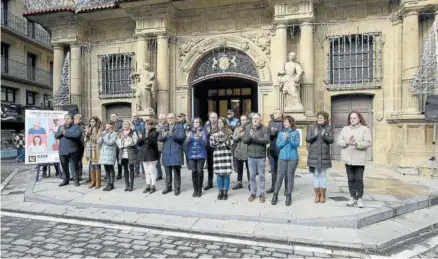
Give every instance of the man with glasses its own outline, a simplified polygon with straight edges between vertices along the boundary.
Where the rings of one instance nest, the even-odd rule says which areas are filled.
[[[183,143],[186,136],[183,125],[179,123],[175,123],[175,116],[172,112],[167,115],[167,120],[168,124],[160,134],[158,140],[164,143],[163,146],[162,156],[163,164],[165,168],[166,178],[166,189],[161,193],[166,194],[172,191],[172,170],[174,174],[174,184],[175,190],[174,192],[175,196],[180,195],[181,181],[181,166],[183,163]]]

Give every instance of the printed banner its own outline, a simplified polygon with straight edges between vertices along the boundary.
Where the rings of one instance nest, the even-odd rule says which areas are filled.
[[[55,139],[55,134],[60,126],[64,125],[64,116],[69,112],[65,111],[37,110],[25,110],[25,134],[26,138],[25,145],[25,163],[28,164],[51,163],[59,162],[59,156],[58,152],[59,146],[59,140]]]

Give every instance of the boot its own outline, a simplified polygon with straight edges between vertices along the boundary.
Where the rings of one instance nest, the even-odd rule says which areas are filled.
[[[129,191],[132,192],[134,188],[134,179],[135,175],[134,177],[134,172],[130,172],[130,180]]]
[[[95,189],[97,189],[101,188],[101,171],[97,170],[96,173],[96,178],[95,176],[96,184]]]
[[[320,197],[321,193],[320,192],[320,188],[314,188],[315,196],[315,203],[319,203],[320,201]]]
[[[197,197],[198,193],[198,181],[196,173],[196,171],[192,171],[192,180],[194,192],[193,191],[192,197]]]
[[[124,192],[125,190],[125,192],[129,191],[130,184],[129,183],[129,172],[124,172],[125,186]]]
[[[232,190],[237,190],[243,188],[242,182],[240,181],[238,182],[237,182],[235,186],[232,187]]]
[[[320,189],[319,195],[320,193],[319,202],[321,203],[325,203],[326,199],[325,197],[326,189],[327,188],[320,188],[319,191]]]
[[[108,187],[107,191],[110,191],[114,189],[115,173],[114,168],[112,168],[111,172],[109,174],[109,179],[108,184],[109,182],[109,189]]]
[[[198,174],[198,186],[197,186],[198,188],[197,197],[201,197],[202,196],[202,192],[203,180],[204,176],[203,172],[202,172]]]
[[[288,194],[286,197],[285,205],[288,206],[292,205],[291,204],[291,194]]]
[[[228,190],[223,190],[223,195],[222,200],[227,200],[228,198]]]
[[[221,190],[219,190],[219,193],[217,197],[218,200],[222,200],[223,198],[223,191]]]
[[[212,181],[208,181],[207,185],[202,189],[205,191],[206,191],[212,188],[213,188],[213,184]]]
[[[271,202],[272,205],[276,205],[278,200],[278,193],[276,193],[274,192]]]
[[[273,193],[274,193],[275,189],[276,178],[277,176],[277,172],[271,172],[272,181],[271,188],[265,192],[268,194]]]
[[[76,174],[74,180],[75,185],[76,187],[80,186],[80,183],[79,176],[80,175]]]
[[[118,174],[116,179],[118,180],[122,178],[122,165],[120,164],[118,164]]]
[[[110,191],[114,189],[114,187],[115,189],[114,184],[110,184],[108,190],[106,191]]]
[[[156,190],[156,189],[155,185],[152,185],[152,186],[149,193],[151,194],[155,192]]]
[[[96,184],[96,171],[94,170],[90,170],[90,176],[91,182],[88,186],[89,189],[93,188]]]

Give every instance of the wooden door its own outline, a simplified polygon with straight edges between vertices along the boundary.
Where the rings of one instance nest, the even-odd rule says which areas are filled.
[[[334,134],[335,142],[332,146],[332,159],[337,160],[341,160],[341,149],[336,143],[336,141],[342,128],[348,124],[348,115],[351,111],[356,110],[362,114],[372,134],[372,124],[373,120],[372,107],[372,96],[364,95],[344,95],[342,96],[336,96],[332,98],[331,124],[334,130]],[[367,157],[368,161],[373,159],[372,148],[368,149]]]

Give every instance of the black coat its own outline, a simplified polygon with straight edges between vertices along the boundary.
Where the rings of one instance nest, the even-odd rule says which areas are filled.
[[[309,144],[308,153],[308,159],[307,163],[310,168],[310,171],[313,172],[315,168],[330,168],[332,165],[331,161],[330,144],[334,143],[333,131],[332,127],[328,125],[321,126],[315,125],[309,127],[307,136],[306,140]],[[317,134],[314,133],[316,128]]]
[[[148,162],[155,161],[159,160],[158,141],[158,135],[157,131],[153,128],[148,134],[148,135],[141,139],[139,143],[139,145],[143,145],[143,156],[141,160],[141,161]]]
[[[277,139],[279,132],[281,132],[283,129],[283,122],[280,118],[280,120],[271,120],[268,125],[268,129],[270,130],[270,144],[268,151],[269,152],[278,156],[279,151],[276,144]],[[270,129],[275,128],[278,130],[274,131],[273,131]]]

